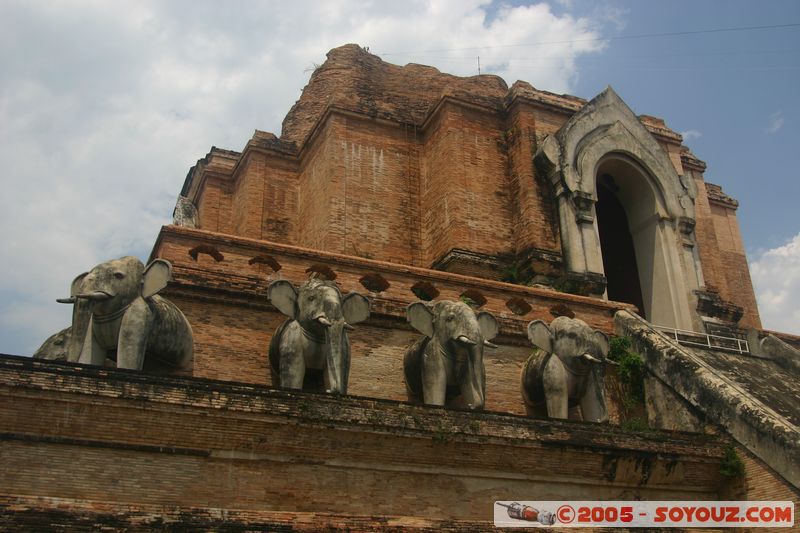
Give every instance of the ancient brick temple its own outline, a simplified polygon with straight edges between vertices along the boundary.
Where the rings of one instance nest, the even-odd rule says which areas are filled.
[[[423,65],[392,66],[354,44],[331,50],[285,118],[281,137],[258,130],[241,152],[214,148],[188,172],[172,224],[162,228],[151,255],[172,263],[172,281],[162,293],[185,313],[194,331],[194,358],[189,368],[132,371],[10,356],[0,357],[0,461],[0,527],[40,529],[64,523],[72,530],[104,526],[112,529],[182,528],[491,530],[494,500],[525,499],[800,500],[800,365],[796,337],[762,331],[736,215],[738,202],[702,178],[705,166],[659,118],[635,114],[610,87],[591,100],[541,91],[520,80],[509,88],[498,76],[455,77]],[[605,374],[610,423],[600,424],[528,416],[520,391],[520,373],[532,350],[525,328],[532,319],[550,322],[558,316],[577,317],[607,335],[629,337],[645,365],[645,402],[637,412],[649,427],[635,426],[613,367]],[[343,293],[358,291],[370,299],[371,316],[350,333],[352,356],[347,396],[279,389],[266,354],[270,339],[285,319],[266,298],[270,283],[282,279],[298,285],[312,275],[337,282]],[[486,351],[486,411],[466,411],[457,399],[442,408],[410,402],[403,376],[403,353],[420,335],[406,323],[406,306],[418,301],[462,300],[498,319],[497,348]],[[729,474],[732,449],[744,468],[735,476]]]

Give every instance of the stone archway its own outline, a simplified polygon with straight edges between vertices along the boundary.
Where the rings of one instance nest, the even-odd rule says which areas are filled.
[[[608,88],[576,113],[557,133],[546,138],[536,153],[537,171],[548,177],[557,197],[562,248],[568,275],[607,280],[595,205],[598,200],[597,177],[608,174],[614,177],[618,190],[614,194],[625,213],[636,260],[636,269],[641,287],[641,310],[648,320],[658,325],[689,329],[700,319],[690,304],[699,274],[696,262],[685,260],[694,246],[694,202],[692,192],[676,171],[669,157],[652,135],[612,89]],[[593,290],[596,296],[606,295],[604,282]]]

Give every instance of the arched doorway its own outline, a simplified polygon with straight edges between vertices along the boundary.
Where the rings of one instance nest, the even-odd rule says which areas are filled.
[[[644,306],[634,245],[626,213],[616,194],[619,189],[612,175],[604,174],[597,178],[597,202],[595,206],[599,237],[602,253],[603,265],[607,283],[606,293],[609,300],[631,303],[637,307],[644,318],[648,318]]]
[[[608,298],[631,303],[637,306],[644,318],[656,324],[673,326],[680,323],[672,270],[669,264],[676,264],[672,244],[665,226],[664,201],[657,185],[645,169],[634,159],[622,153],[611,153],[601,158],[596,171],[596,190],[598,201],[595,205],[595,210],[604,270],[608,283]]]

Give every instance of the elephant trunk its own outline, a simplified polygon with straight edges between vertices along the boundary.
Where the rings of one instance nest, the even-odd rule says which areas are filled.
[[[485,371],[483,363],[483,353],[484,347],[482,343],[476,343],[468,348],[468,366],[466,369],[467,375],[464,389],[462,389],[462,394],[467,408],[472,409],[483,409],[485,402]]]
[[[325,383],[326,391],[330,393],[346,394],[347,384],[347,374],[349,363],[349,354],[345,346],[346,340],[346,333],[345,332],[346,322],[342,319],[331,322],[325,319],[330,325],[325,327],[325,341],[326,353],[325,376]],[[322,320],[317,319],[322,324]]]
[[[456,331],[450,337],[451,342],[446,350],[452,350],[457,368],[456,372],[459,376],[457,379],[460,385],[462,400],[465,407],[477,410],[483,409],[485,402],[485,372],[483,360],[484,341],[476,323],[474,328],[467,327]]]

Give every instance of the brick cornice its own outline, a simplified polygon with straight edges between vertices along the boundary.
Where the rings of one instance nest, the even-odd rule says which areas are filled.
[[[321,251],[290,245],[177,226],[162,226],[150,255],[150,260],[155,259],[163,241],[171,236],[189,238],[205,242],[242,248],[248,248],[260,253],[276,252],[311,261],[326,261],[362,269],[366,271],[409,275],[442,282],[451,283],[493,291],[513,292],[538,299],[576,304],[612,313],[620,309],[635,309],[629,304],[570,294],[541,288],[518,285],[493,280],[364,258],[331,252]]]

